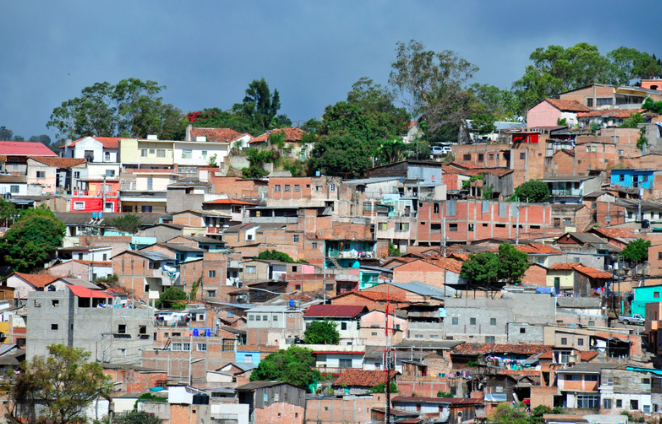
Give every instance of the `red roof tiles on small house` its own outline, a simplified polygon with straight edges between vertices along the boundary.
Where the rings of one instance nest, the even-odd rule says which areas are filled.
[[[67,169],[78,165],[85,164],[87,161],[83,158],[67,158],[48,156],[31,156],[30,159],[41,163],[49,166],[61,169]]]
[[[330,298],[332,300],[351,295],[354,295],[378,302],[382,301],[384,302],[388,301],[395,302],[406,302],[405,298],[398,294],[390,294],[383,292],[377,292],[357,291],[355,290],[340,294]]]
[[[107,294],[100,290],[94,290],[80,286],[70,285],[66,286],[71,290],[72,293],[78,297],[84,298],[107,299],[112,299],[112,296]]]
[[[578,272],[590,278],[595,279],[610,279],[614,276],[607,272],[599,270],[594,268],[583,266],[578,266],[573,269]]]
[[[105,149],[119,149],[119,145],[121,139],[116,137],[104,137],[90,136],[90,137],[101,143]],[[84,137],[74,141],[66,147],[71,147],[76,145],[79,142],[89,137]]]
[[[264,142],[268,141],[269,137],[274,134],[284,133],[287,142],[300,142],[305,132],[299,128],[295,127],[289,127],[287,128],[282,128],[273,130],[256,137],[249,141],[249,143],[255,143]]]
[[[635,239],[638,237],[634,233],[628,230],[619,228],[601,228],[597,227],[592,229],[592,231],[607,238],[618,238],[631,239]]]
[[[31,274],[15,272],[14,275],[18,276],[36,288],[43,288],[47,285],[60,278],[60,276],[54,276],[47,274]]]
[[[304,312],[304,317],[318,317],[323,318],[327,317],[332,318],[354,318],[363,312],[367,312],[368,310],[366,306],[347,305],[312,305]]]
[[[228,143],[233,142],[248,134],[240,133],[236,131],[229,128],[192,128],[191,131],[192,141],[194,141],[199,137],[206,137],[207,141],[211,142]]]
[[[229,205],[241,205],[254,206],[258,204],[256,203],[248,202],[239,200],[231,199],[218,199],[216,200],[207,202],[203,202],[203,204]]]
[[[57,155],[50,149],[42,143],[32,142],[22,142],[0,141],[0,155],[15,156],[51,156],[56,157]]]
[[[553,265],[548,269],[555,270],[574,270],[576,266],[580,266],[583,264],[579,263],[557,263]]]
[[[392,403],[422,403],[443,404],[462,405],[466,405],[483,404],[482,400],[473,398],[451,398],[429,397],[407,396],[398,396],[392,399]]]
[[[385,371],[375,370],[349,369],[343,372],[333,384],[336,387],[344,385],[351,387],[360,387],[371,388],[384,382],[386,377]],[[391,371],[390,376],[391,378],[395,377],[398,373],[397,371]]]
[[[590,109],[577,101],[573,100],[549,99],[549,98],[544,100],[549,103],[556,108],[562,111],[575,112],[590,112]]]
[[[578,118],[603,117],[608,117],[621,119],[625,119],[635,114],[644,112],[644,109],[603,109],[599,110],[595,110],[586,112],[578,113]]]

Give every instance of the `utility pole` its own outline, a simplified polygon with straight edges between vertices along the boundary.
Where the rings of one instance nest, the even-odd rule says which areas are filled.
[[[442,253],[443,257],[446,257],[447,250],[446,249],[446,228],[445,209],[446,205],[444,205],[444,211],[442,215],[442,238],[441,242],[443,247],[443,249]]]
[[[515,244],[518,245],[519,243],[519,238],[520,218],[520,204],[521,203],[517,202],[516,207],[517,214],[516,219],[516,240]]]

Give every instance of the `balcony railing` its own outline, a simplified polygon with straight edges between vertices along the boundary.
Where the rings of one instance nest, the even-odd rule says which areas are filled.
[[[583,190],[581,189],[566,189],[556,188],[551,190],[552,197],[553,196],[582,196],[583,194]]]
[[[103,197],[104,195],[107,197],[116,197],[120,194],[116,191],[103,191],[99,191],[77,190],[73,190],[72,195],[76,197]]]
[[[371,251],[345,251],[329,250],[327,253],[328,257],[338,258],[343,259],[359,259],[363,258],[372,259],[376,255]]]
[[[330,374],[337,375],[341,374],[347,370],[356,369],[361,369],[363,368],[343,367],[313,367],[311,368],[316,369],[322,374]]]

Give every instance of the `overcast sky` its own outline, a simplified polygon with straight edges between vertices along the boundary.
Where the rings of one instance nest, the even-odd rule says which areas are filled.
[[[557,44],[567,47],[583,41],[598,46],[602,55],[622,45],[662,56],[660,15],[662,4],[659,0],[630,2],[618,1],[495,1],[491,0],[435,1],[331,1],[319,0],[209,1],[205,0],[55,1],[7,1],[0,3],[3,19],[0,28],[0,124],[25,137],[54,133],[45,127],[52,110],[64,100],[78,96],[82,88],[104,80],[113,84],[130,77],[156,81],[168,87],[162,94],[165,100],[186,112],[211,107],[227,108],[240,101],[249,82],[262,77],[281,93],[282,111],[295,122],[321,116],[326,106],[344,99],[353,82],[365,75],[386,84],[397,41],[419,40],[430,50],[452,50],[481,68],[474,80],[506,88],[521,76],[534,48]]]

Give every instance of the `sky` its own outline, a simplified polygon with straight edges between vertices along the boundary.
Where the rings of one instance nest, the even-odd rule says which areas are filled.
[[[322,115],[326,106],[345,99],[351,85],[364,75],[386,85],[397,42],[415,39],[432,51],[452,50],[480,68],[473,81],[507,88],[522,75],[532,50],[554,44],[568,47],[584,41],[597,46],[603,55],[622,45],[662,56],[662,28],[657,17],[662,10],[662,1],[559,1],[553,2],[502,0],[425,1],[265,0],[259,1],[183,0],[0,1],[0,6],[4,18],[0,30],[0,124],[27,138],[40,134],[56,135],[45,126],[53,109],[66,100],[79,96],[83,88],[105,80],[113,84],[130,77],[155,81],[167,87],[161,94],[165,101],[187,112],[212,107],[227,109],[241,100],[250,81],[264,77],[272,90],[279,89],[283,112],[296,124]]]

